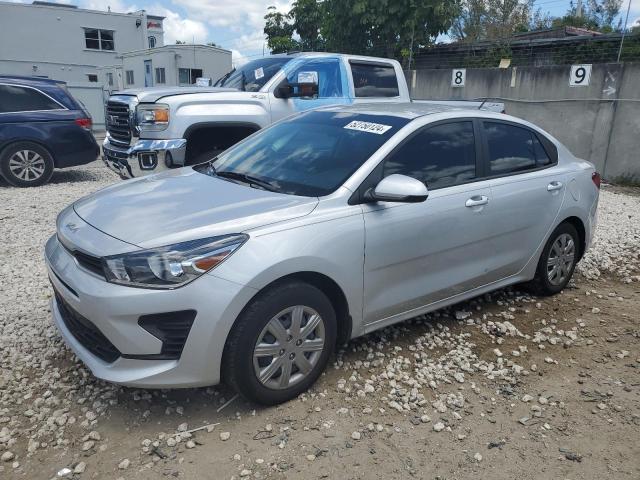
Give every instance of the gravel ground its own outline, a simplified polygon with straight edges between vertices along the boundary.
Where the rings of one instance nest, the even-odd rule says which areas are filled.
[[[483,470],[498,479],[519,476],[526,456],[534,473],[543,455],[561,458],[564,464],[546,478],[576,478],[578,473],[565,466],[579,465],[589,455],[583,439],[593,434],[593,425],[587,422],[574,432],[584,443],[567,440],[551,454],[547,451],[554,434],[570,436],[568,405],[586,395],[595,418],[615,412],[598,424],[603,438],[619,430],[637,438],[640,421],[638,394],[637,310],[640,275],[640,196],[625,194],[610,186],[602,190],[596,243],[578,267],[580,273],[571,289],[551,299],[538,299],[510,288],[352,341],[312,391],[282,408],[257,409],[220,388],[179,391],[146,391],[117,387],[96,380],[63,345],[50,319],[49,302],[51,294],[42,260],[43,243],[54,231],[57,212],[78,198],[119,180],[98,163],[55,173],[51,183],[36,190],[16,189],[0,184],[0,223],[2,234],[0,273],[0,477],[51,478],[56,476],[96,478],[156,478],[160,474],[198,479],[215,467],[221,478],[254,477],[367,478],[378,474],[391,478],[432,478],[445,472],[447,477],[468,478]],[[639,450],[620,437],[602,464],[591,458],[590,470],[579,473],[583,478],[639,478]],[[562,379],[575,374],[581,386],[586,378],[611,386],[564,397]],[[494,458],[512,441],[516,457]],[[454,463],[442,458],[442,450],[459,452]],[[502,468],[497,472],[486,466],[490,457]],[[620,361],[621,371],[609,371],[613,362]],[[631,363],[635,384],[624,364]],[[616,398],[613,389],[629,387]],[[405,450],[398,451],[396,442],[405,443]],[[516,443],[519,437],[535,444]],[[513,428],[527,429],[528,437]],[[591,370],[582,363],[595,361]]]

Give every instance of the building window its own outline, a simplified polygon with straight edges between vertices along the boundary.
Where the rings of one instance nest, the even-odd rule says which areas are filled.
[[[98,82],[98,78],[97,74],[87,74],[88,83],[89,82],[96,83]]]
[[[114,32],[109,30],[105,30],[85,28],[84,30],[85,34],[85,45],[87,49],[113,51],[114,49]]]
[[[155,68],[155,80],[156,84],[165,84],[166,82],[165,70],[164,66],[159,68]]]
[[[148,42],[149,48],[155,48],[156,44],[156,40],[155,36],[149,36],[148,38]]]
[[[203,76],[202,69],[198,69],[180,68],[179,71],[179,83],[182,85],[192,85],[196,83],[196,79]]]
[[[108,86],[112,86],[114,85],[113,74],[114,73],[108,72],[106,74],[107,82]]]
[[[134,83],[134,71],[132,70],[128,70],[124,73],[126,73],[126,81],[127,85],[133,85]]]

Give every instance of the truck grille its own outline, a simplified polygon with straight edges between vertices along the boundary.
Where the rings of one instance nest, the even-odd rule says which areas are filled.
[[[127,104],[113,101],[108,101],[106,109],[106,118],[107,130],[113,140],[119,143],[129,145],[131,140],[131,128],[129,116],[129,107]]]

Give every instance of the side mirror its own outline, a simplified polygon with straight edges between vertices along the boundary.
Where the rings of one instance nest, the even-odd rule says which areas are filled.
[[[411,203],[417,203],[425,201],[428,196],[428,190],[424,183],[414,178],[405,175],[397,174],[392,174],[379,182],[373,191],[369,191],[366,196],[368,200],[377,201]]]
[[[299,72],[297,78],[297,83],[289,83],[286,79],[278,85],[274,91],[274,97],[279,98],[286,99],[294,97],[299,98],[316,98],[319,93],[318,71],[308,71],[306,72]]]

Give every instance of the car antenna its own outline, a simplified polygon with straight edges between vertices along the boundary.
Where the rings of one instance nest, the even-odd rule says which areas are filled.
[[[486,96],[482,101],[478,108],[478,110],[481,110],[485,103],[486,103],[487,99]]]

